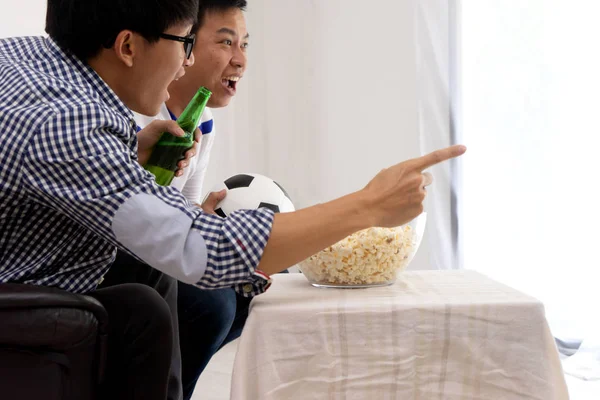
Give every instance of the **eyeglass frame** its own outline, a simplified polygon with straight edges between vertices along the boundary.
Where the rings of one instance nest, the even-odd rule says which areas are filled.
[[[190,58],[195,44],[196,36],[195,34],[190,34],[186,36],[179,36],[162,33],[159,38],[181,42],[183,43],[185,53],[188,60]]]

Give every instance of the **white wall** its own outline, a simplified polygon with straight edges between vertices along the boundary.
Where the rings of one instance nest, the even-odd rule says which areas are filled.
[[[46,0],[20,0],[16,1],[8,0],[0,0],[0,38],[6,37],[17,36],[40,35],[44,34],[46,7]]]
[[[219,114],[220,135],[211,167],[211,177],[239,172],[239,168],[258,170],[282,181],[300,206],[327,200],[360,188],[380,169],[420,153],[418,131],[413,11],[411,2],[407,1],[391,4],[384,0],[373,0],[368,7],[359,7],[363,3],[337,0],[307,1],[252,0],[247,16],[251,39],[249,68],[234,105]],[[238,156],[233,148],[247,149],[246,155]]]

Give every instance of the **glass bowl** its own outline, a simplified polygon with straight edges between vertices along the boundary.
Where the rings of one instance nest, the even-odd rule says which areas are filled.
[[[312,285],[316,287],[343,288],[363,288],[392,285],[396,280],[397,275],[407,267],[415,255],[422,240],[426,221],[426,213],[422,213],[407,224],[393,228],[369,228],[355,233],[299,263],[298,267]]]

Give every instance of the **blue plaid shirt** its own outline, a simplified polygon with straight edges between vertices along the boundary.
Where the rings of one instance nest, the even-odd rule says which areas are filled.
[[[207,214],[187,202],[178,190],[156,185],[152,176],[138,164],[136,126],[131,112],[94,70],[75,57],[64,52],[51,39],[39,37],[0,39],[0,282],[15,282],[57,287],[73,292],[84,293],[95,289],[110,266],[118,246],[162,271],[203,288],[233,287],[248,297],[265,291],[271,280],[256,269],[271,231],[273,213],[266,209],[238,212],[226,219]]]

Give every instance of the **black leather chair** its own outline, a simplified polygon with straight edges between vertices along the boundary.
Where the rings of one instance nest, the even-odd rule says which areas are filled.
[[[29,285],[13,284],[0,284],[0,398],[4,400],[94,400],[99,398],[99,388],[103,378],[106,361],[106,355],[108,316],[103,306],[92,297],[70,293],[59,289]]]

